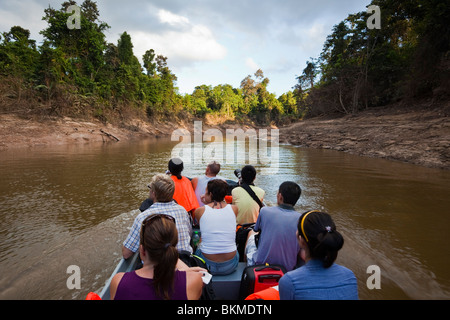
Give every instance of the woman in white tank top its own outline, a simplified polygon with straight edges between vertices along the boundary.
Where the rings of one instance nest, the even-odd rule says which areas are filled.
[[[217,179],[208,182],[205,195],[206,205],[197,209],[194,214],[200,226],[201,236],[201,243],[195,254],[203,258],[213,275],[222,275],[231,273],[237,268],[239,260],[239,256],[236,249],[235,234],[236,236],[236,218],[238,211],[237,206],[228,204],[224,201],[228,188],[227,182]]]

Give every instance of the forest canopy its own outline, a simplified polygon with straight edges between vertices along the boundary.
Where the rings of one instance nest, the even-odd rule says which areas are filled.
[[[301,109],[311,115],[325,114],[335,112],[349,114],[373,107],[389,105],[401,100],[411,100],[431,97],[437,101],[448,98],[450,82],[450,30],[448,23],[450,16],[450,7],[447,0],[373,0],[371,4],[380,7],[380,28],[367,28],[367,21],[372,13],[362,12],[352,14],[334,26],[332,32],[327,38],[320,56],[307,62],[295,88],[296,96],[305,98],[299,104]]]
[[[188,116],[203,117],[209,114],[216,114],[227,119],[238,120],[245,117],[262,124],[295,120],[303,117],[336,112],[353,113],[365,109],[389,104],[405,98],[440,97],[448,95],[449,79],[449,7],[445,0],[373,0],[371,4],[379,6],[381,11],[381,29],[369,29],[366,22],[370,15],[366,11],[352,14],[334,26],[319,57],[310,59],[301,73],[283,95],[277,97],[267,89],[270,81],[261,70],[243,78],[238,89],[226,84],[214,86],[200,83],[191,94],[180,95],[176,86],[177,77],[169,67],[169,57],[157,54],[150,46],[141,59],[142,65],[134,54],[132,37],[124,30],[116,43],[107,43],[105,33],[111,26],[101,20],[96,1],[86,0],[80,6],[81,17],[80,28],[70,29],[66,23],[72,14],[66,10],[76,1],[63,2],[60,9],[46,8],[42,19],[47,22],[47,28],[41,31],[44,40],[39,47],[30,36],[30,31],[18,26],[0,34],[0,110],[7,112],[23,112],[47,115],[93,116],[103,121],[119,120],[134,116],[153,118],[183,117]]]

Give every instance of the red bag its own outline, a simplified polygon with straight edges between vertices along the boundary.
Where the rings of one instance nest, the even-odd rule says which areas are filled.
[[[247,297],[252,294],[266,289],[272,287],[277,286],[280,279],[286,272],[285,267],[278,265],[271,265],[268,264],[264,265],[249,266],[244,269],[241,281],[240,292],[239,296],[242,301]]]

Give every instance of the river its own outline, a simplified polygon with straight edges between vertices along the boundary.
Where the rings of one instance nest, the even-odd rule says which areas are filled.
[[[175,143],[165,139],[128,142],[40,147],[29,149],[12,149],[0,152],[0,299],[70,299],[83,300],[90,291],[99,292],[121,257],[121,247],[141,203],[148,195],[147,185],[153,175],[165,171]],[[255,184],[266,190],[266,205],[275,205],[277,188],[283,181],[290,180],[298,183],[303,191],[296,208],[300,212],[310,209],[318,209],[331,214],[345,239],[344,248],[340,251],[337,262],[353,270],[358,280],[360,299],[450,299],[450,249],[448,245],[450,220],[450,171],[426,168],[387,160],[361,157],[329,150],[319,150],[279,145],[277,173],[258,174]],[[372,274],[366,271],[372,264],[379,267],[380,289],[369,289],[366,282]],[[80,289],[69,289],[67,284],[70,276],[69,266],[78,266],[81,274]],[[190,177],[201,175],[206,167],[202,164],[192,164],[182,173]],[[225,164],[220,172],[223,177],[234,179],[233,171],[241,165]],[[264,166],[256,164],[257,169],[260,173]]]

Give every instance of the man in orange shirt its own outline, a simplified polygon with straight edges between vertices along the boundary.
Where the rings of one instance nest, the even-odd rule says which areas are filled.
[[[181,175],[182,170],[183,172],[184,166],[182,160],[178,158],[174,158],[169,161],[168,168],[171,174],[171,178],[175,184],[175,190],[173,198],[178,204],[184,207],[187,211],[191,213],[200,206],[197,200],[191,181],[187,178]]]

